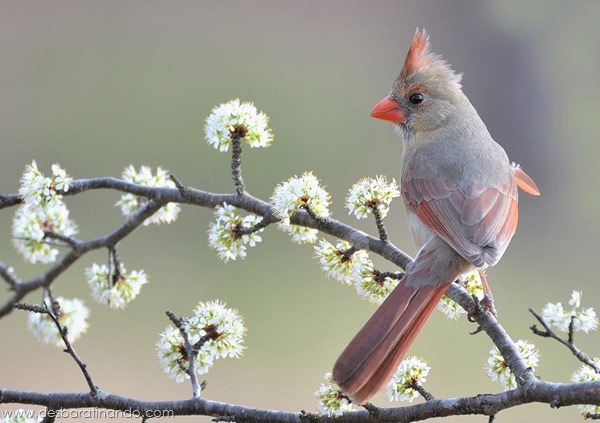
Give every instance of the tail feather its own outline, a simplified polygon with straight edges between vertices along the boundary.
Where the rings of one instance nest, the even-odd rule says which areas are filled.
[[[395,332],[403,332],[393,347],[387,354],[387,359],[383,360],[366,382],[353,396],[357,403],[362,403],[375,394],[383,390],[395,372],[426,321],[447,289],[449,283],[442,286],[428,286],[429,289],[421,288],[417,293],[418,301],[422,300],[426,303],[424,307],[417,310],[413,310],[407,309],[406,314],[413,317],[406,319],[401,319],[393,330]]]
[[[455,260],[439,260],[434,249],[430,249],[426,246],[420,252],[412,267],[393,291],[356,335],[337,360],[333,369],[333,379],[345,394],[358,404],[363,403],[385,387],[438,302],[449,286],[465,269],[468,263],[453,252]]]

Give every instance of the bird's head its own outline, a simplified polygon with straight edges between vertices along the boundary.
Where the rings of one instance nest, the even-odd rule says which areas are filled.
[[[394,123],[397,130],[410,134],[432,131],[442,125],[464,101],[468,101],[462,92],[460,83],[461,75],[455,73],[448,64],[437,55],[431,52],[428,35],[425,31],[417,29],[400,74],[393,85],[391,93],[379,102],[372,110],[370,116]]]

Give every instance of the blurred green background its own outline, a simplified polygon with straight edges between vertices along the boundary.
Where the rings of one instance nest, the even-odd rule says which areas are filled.
[[[75,178],[119,176],[127,164],[167,167],[188,185],[215,192],[232,192],[228,157],[205,144],[202,123],[213,106],[234,98],[253,102],[269,115],[276,140],[270,149],[245,150],[243,169],[249,192],[266,200],[279,181],[312,169],[333,194],[333,216],[375,234],[374,222],[356,222],[343,208],[345,192],[359,178],[380,173],[398,178],[401,144],[388,124],[368,118],[371,107],[386,94],[399,71],[416,26],[428,29],[434,49],[464,75],[464,89],[497,141],[537,181],[542,197],[522,196],[520,228],[502,262],[488,273],[501,321],[514,339],[531,338],[541,350],[540,378],[564,382],[580,364],[559,344],[533,337],[528,328],[534,321],[527,307],[539,310],[549,301],[566,303],[572,289],[584,290],[583,305],[600,308],[595,266],[600,248],[600,201],[598,196],[600,33],[600,1],[583,1],[249,1],[69,1],[39,2],[2,0],[0,10],[0,193],[16,193],[23,168],[34,159],[45,172],[57,161]],[[144,268],[151,278],[138,299],[123,311],[111,311],[91,302],[83,274],[85,267],[107,259],[105,250],[84,257],[54,284],[57,294],[83,297],[92,311],[90,332],[75,344],[99,386],[107,391],[146,400],[188,398],[191,390],[166,378],[155,361],[154,342],[168,323],[164,310],[188,315],[199,300],[222,299],[242,313],[248,326],[247,350],[242,360],[220,360],[207,376],[206,398],[258,407],[315,411],[314,393],[339,353],[374,309],[347,289],[324,277],[313,257],[312,247],[292,245],[284,234],[271,227],[245,260],[223,264],[206,245],[210,210],[185,206],[176,224],[140,228],[120,245],[121,258],[130,270]],[[473,327],[464,320],[454,323],[436,312],[410,351],[428,359],[432,367],[426,387],[438,398],[501,391],[482,371],[492,344],[484,335],[468,336]],[[48,391],[86,391],[86,384],[72,360],[58,349],[38,344],[25,328],[26,314],[17,311],[0,320],[0,387]],[[108,232],[122,221],[113,192],[91,192],[66,199],[84,239]],[[548,405],[530,405],[503,411],[496,422],[536,421],[561,422],[582,420],[574,407],[552,411]],[[25,279],[45,269],[26,265],[11,247],[11,209],[0,212],[0,259]],[[400,200],[395,202],[387,222],[392,242],[414,255]],[[598,333],[576,337],[578,344],[592,355],[600,354]],[[484,417],[447,418],[447,422],[482,421]],[[25,298],[38,303],[40,292]],[[387,407],[383,395],[374,402]],[[10,296],[3,288],[0,301]]]

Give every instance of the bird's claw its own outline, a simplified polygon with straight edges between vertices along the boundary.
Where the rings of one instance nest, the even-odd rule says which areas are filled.
[[[484,310],[488,311],[491,314],[496,318],[497,318],[497,311],[494,304],[494,300],[492,294],[490,293],[484,293],[483,299],[480,302],[480,303]]]

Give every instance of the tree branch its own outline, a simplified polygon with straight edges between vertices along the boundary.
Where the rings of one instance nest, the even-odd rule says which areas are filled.
[[[517,351],[515,344],[493,315],[481,308],[463,287],[453,282],[446,293],[466,310],[473,310],[472,317],[498,348],[518,382],[517,389],[496,394],[487,394],[459,398],[431,399],[425,403],[396,408],[378,408],[376,417],[367,410],[350,412],[336,418],[273,410],[264,410],[212,401],[197,397],[181,401],[147,402],[99,391],[97,396],[86,393],[43,393],[0,389],[0,403],[13,403],[42,405],[50,409],[95,407],[116,410],[133,410],[143,413],[147,411],[170,410],[176,415],[210,415],[220,420],[254,422],[296,422],[307,419],[329,422],[399,421],[406,422],[455,415],[476,414],[492,416],[505,409],[533,402],[546,403],[553,407],[581,404],[594,404],[600,396],[600,382],[560,384],[538,380]],[[114,249],[118,243],[164,205],[171,202],[212,208],[225,202],[262,217],[264,225],[277,221],[271,210],[271,205],[244,192],[243,187],[234,194],[218,194],[182,186],[178,184],[176,188],[156,188],[137,185],[114,178],[97,178],[76,180],[64,195],[69,196],[96,189],[109,189],[133,194],[149,200],[112,232],[104,236],[86,241],[70,240],[71,250],[61,257],[46,273],[28,281],[21,281],[0,265],[0,274],[15,294],[0,308],[0,317],[11,310],[13,304],[34,289],[50,286],[53,281],[84,254],[98,248]],[[412,264],[412,258],[385,239],[378,239],[341,222],[327,217],[314,218],[307,209],[293,214],[290,223],[315,229],[348,242],[356,249],[365,249],[381,256],[400,268],[405,269]],[[20,200],[16,194],[0,196],[0,209],[20,204]]]
[[[14,303],[21,301],[26,294],[37,288],[48,286],[63,272],[87,252],[101,248],[112,248],[165,204],[171,202],[212,208],[225,202],[254,214],[259,215],[266,219],[265,223],[277,221],[271,210],[271,205],[248,194],[219,194],[191,188],[184,190],[176,188],[148,187],[135,184],[111,177],[76,180],[64,195],[69,196],[96,189],[109,189],[132,194],[150,199],[144,206],[139,209],[114,231],[102,237],[85,241],[73,241],[72,250],[63,256],[45,273],[28,281],[24,281],[10,287],[15,293],[4,305],[0,306],[0,317],[10,312]],[[357,248],[368,250],[380,255],[403,270],[412,262],[412,258],[391,243],[382,241],[350,226],[333,219],[319,216],[317,220],[313,219],[305,210],[295,212],[291,219],[291,223],[316,229],[322,232],[349,242]],[[13,194],[3,197],[14,199],[19,195]],[[18,205],[21,201],[13,201],[10,205]]]
[[[594,402],[589,398],[598,398],[600,394],[600,382],[558,384],[549,382],[536,381],[527,387],[495,394],[483,394],[474,396],[431,400],[423,403],[397,408],[377,408],[376,419],[368,410],[360,410],[346,413],[336,418],[310,414],[310,420],[327,423],[360,423],[376,421],[405,423],[425,420],[436,417],[467,415],[494,415],[503,410],[524,404],[535,403],[545,403],[554,408]],[[177,401],[143,401],[103,392],[95,398],[89,393],[45,393],[0,389],[0,403],[11,403],[39,405],[54,409],[66,408],[72,409],[93,407],[126,411],[133,410],[145,416],[145,413],[168,412],[175,416],[192,415],[201,415],[241,422],[303,422],[308,416],[301,412],[289,412],[277,410],[260,409],[208,400],[200,397]]]
[[[27,281],[19,281],[13,277],[13,282],[10,288],[14,292],[13,296],[0,307],[0,317],[12,312],[14,304],[22,300],[26,294],[36,289],[43,287],[47,287],[83,255],[90,251],[101,248],[114,248],[118,242],[124,238],[143,223],[145,219],[149,217],[157,211],[164,203],[154,200],[148,202],[128,218],[117,228],[112,232],[104,236],[86,241],[82,241],[72,240],[71,250],[60,258],[57,261],[49,270],[39,276]]]

